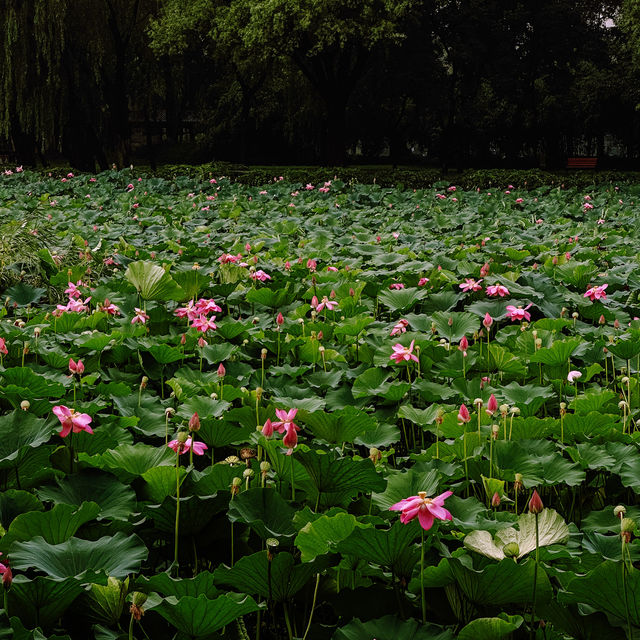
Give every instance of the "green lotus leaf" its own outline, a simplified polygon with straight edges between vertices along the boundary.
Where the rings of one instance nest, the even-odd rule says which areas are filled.
[[[101,509],[96,519],[101,520],[109,519],[126,521],[136,509],[136,500],[135,493],[131,487],[121,483],[112,475],[93,470],[86,470],[80,473],[57,480],[57,486],[45,486],[37,490],[39,498],[44,501],[48,501],[58,504],[71,505],[78,509],[85,502],[97,503]]]
[[[34,511],[41,511],[45,508],[35,495],[29,492],[21,490],[10,489],[0,493],[0,526],[7,530],[12,522],[18,515]]]
[[[530,512],[519,516],[517,521],[518,529],[510,527],[499,530],[493,539],[489,532],[480,530],[473,531],[465,537],[464,542],[465,547],[492,559],[501,560],[505,558],[503,550],[504,546],[512,542],[517,542],[519,549],[518,558],[522,558],[536,548],[536,516]],[[538,516],[538,546],[542,547],[567,541],[569,535],[569,528],[560,515],[553,509],[545,508]]]
[[[157,344],[149,347],[148,351],[160,365],[165,365],[175,362],[184,358],[184,354],[180,349],[164,344]]]
[[[229,496],[206,496],[195,495],[180,498],[180,510],[179,529],[181,534],[196,534],[209,524],[214,515],[226,509],[228,505]],[[167,535],[172,535],[175,529],[176,501],[175,496],[168,496],[159,505],[148,505],[143,508],[144,515],[153,519],[156,529]]]
[[[510,635],[521,626],[524,620],[522,616],[518,615],[511,616],[503,613],[500,616],[492,618],[478,618],[473,620],[460,630],[458,636],[458,640],[500,640]]]
[[[46,573],[49,577],[61,580],[72,576],[84,581],[103,575],[123,579],[130,573],[136,573],[148,554],[148,550],[137,535],[127,536],[119,531],[113,536],[106,536],[94,541],[72,538],[62,543],[54,545],[46,542],[41,536],[37,536],[28,541],[13,543],[12,548],[12,568],[20,570],[32,569]]]
[[[0,467],[4,468],[16,465],[21,454],[29,448],[36,448],[48,441],[51,436],[51,426],[48,426],[45,420],[37,418],[32,413],[19,410],[16,410],[0,417]]]
[[[30,579],[23,575],[16,575],[13,580],[12,586],[8,593],[9,612],[19,613],[21,621],[31,627],[40,626],[47,628],[52,627],[83,592],[83,587],[80,581],[72,577],[60,579],[40,576]]]
[[[287,602],[306,585],[313,576],[325,567],[314,561],[296,565],[294,558],[290,553],[282,551],[275,554],[273,560],[269,562],[266,550],[249,555],[244,556],[230,568],[223,566],[218,567],[215,572],[215,580],[218,585],[231,588],[237,591],[277,602]]]
[[[311,430],[315,437],[330,443],[339,444],[346,442],[352,442],[358,437],[362,436],[365,432],[372,431],[376,426],[375,420],[363,411],[350,406],[332,413],[322,412],[311,413],[304,411],[299,414],[300,420]]]
[[[441,312],[435,312],[432,316],[432,320],[439,335],[449,341],[450,343],[457,342],[464,336],[472,336],[480,327],[480,320],[478,316],[472,313],[464,312]]]
[[[140,261],[129,263],[124,277],[136,288],[142,299],[147,300],[159,300],[163,301],[170,300],[182,300],[186,298],[185,293],[164,268],[152,262]]]
[[[338,551],[343,554],[353,555],[369,562],[391,568],[395,576],[410,578],[414,568],[419,559],[419,548],[413,545],[414,540],[419,536],[419,526],[414,522],[403,524],[398,520],[388,529],[364,528],[358,527],[344,540],[338,543]]]
[[[428,496],[435,496],[437,492],[440,479],[440,474],[437,470],[433,469],[423,471],[420,467],[414,468],[404,471],[392,471],[387,478],[387,485],[384,492],[373,493],[372,498],[374,504],[383,511],[387,511],[392,505],[410,496],[418,495],[418,492],[425,491]]]
[[[241,522],[250,526],[261,538],[266,539],[272,537],[282,540],[292,540],[297,532],[293,524],[293,516],[295,511],[282,497],[279,493],[271,489],[253,488],[238,494],[229,504],[228,518],[232,522]]]
[[[177,488],[177,480],[181,485],[187,473],[185,467],[180,467],[178,471],[178,480],[176,477],[176,469],[168,466],[152,467],[142,474],[142,478],[145,482],[145,495],[154,503],[162,503],[164,499],[170,496],[175,496]]]
[[[454,636],[452,632],[430,623],[424,624],[413,619],[404,620],[391,614],[385,617],[362,622],[358,619],[353,620],[347,625],[338,629],[332,636],[332,640],[370,640],[374,638],[378,640],[453,640]]]
[[[550,348],[541,348],[531,355],[530,361],[534,363],[540,363],[554,367],[559,367],[567,365],[570,357],[583,342],[581,338],[576,337],[565,340],[556,340]]]
[[[20,306],[25,306],[36,303],[42,296],[46,292],[46,288],[34,287],[23,282],[19,282],[5,291],[4,295],[9,299],[10,303],[14,303]]]
[[[122,581],[113,577],[109,577],[106,585],[92,584],[89,590],[84,593],[82,597],[82,605],[88,616],[92,621],[105,624],[111,626],[117,625],[125,610],[126,598],[128,591],[129,580]]]
[[[301,552],[301,562],[310,562],[318,556],[333,552],[337,544],[349,536],[357,526],[361,526],[354,515],[344,513],[338,513],[334,515],[323,515],[309,522],[302,527],[295,539],[295,545]]]
[[[289,285],[287,287],[275,290],[264,287],[260,288],[253,288],[247,291],[245,298],[247,302],[260,304],[273,309],[279,309],[292,303],[296,297],[289,289]]]
[[[334,459],[332,455],[317,451],[305,451],[299,450],[294,453],[294,458],[301,463],[307,472],[314,493],[317,497],[321,496],[323,504],[338,504],[344,497],[353,496],[365,492],[382,491],[385,487],[385,481],[376,471],[375,467],[370,459],[356,461],[348,458]]]
[[[196,598],[188,596],[181,597],[178,601],[175,597],[167,597],[151,609],[157,612],[179,631],[191,637],[197,637],[206,636],[224,627],[239,617],[259,610],[260,608],[250,596],[244,596],[228,593],[211,600],[202,594]]]
[[[399,312],[404,313],[414,307],[420,300],[426,296],[426,292],[424,289],[412,288],[405,288],[398,290],[383,290],[378,295],[378,299],[380,303],[387,307],[393,312]]]
[[[203,595],[212,600],[219,595],[220,591],[215,585],[214,574],[205,570],[192,578],[175,579],[165,572],[148,578],[141,575],[136,581],[136,588],[147,593],[152,592],[156,592],[166,597],[173,596],[179,599],[185,596],[188,596],[196,598]]]
[[[558,594],[558,601],[563,604],[578,604],[587,605],[598,611],[604,612],[612,625],[617,626],[626,625],[627,615],[626,610],[628,606],[629,620],[634,627],[640,627],[640,571],[634,568],[627,571],[623,579],[622,564],[607,560],[585,575],[576,577],[562,590]]]
[[[155,447],[139,442],[134,445],[125,444],[109,450],[102,454],[95,456],[88,456],[84,454],[79,454],[79,459],[95,467],[111,471],[124,480],[128,480],[136,476],[141,476],[150,469],[157,466],[169,466],[175,464],[175,453],[166,446]]]
[[[58,544],[71,538],[82,525],[96,518],[100,511],[99,505],[94,502],[83,502],[79,508],[65,504],[58,504],[48,511],[31,511],[17,516],[11,523],[7,532],[0,540],[0,549],[6,554],[13,542],[20,541],[26,541],[40,535],[48,544]]]

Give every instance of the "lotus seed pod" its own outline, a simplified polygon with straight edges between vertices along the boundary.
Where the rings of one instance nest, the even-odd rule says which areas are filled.
[[[262,461],[260,464],[260,471],[263,475],[268,473],[271,469],[271,464],[267,461]]]
[[[369,449],[369,457],[372,461],[375,464],[381,460],[382,455],[378,448],[373,447]]]
[[[628,376],[625,376],[621,379],[621,383],[626,385],[627,383],[628,385],[630,380]]]
[[[538,336],[538,332],[535,328],[532,332],[532,334],[535,340]]]
[[[248,478],[250,479],[254,477],[255,474],[252,468],[246,468],[243,472],[243,476],[245,479]]]
[[[179,443],[183,444],[186,442],[189,437],[189,435],[187,431],[179,431],[176,437]]]
[[[479,407],[483,406],[483,402],[481,398],[475,398],[473,402],[474,406]]]
[[[136,606],[140,606],[144,605],[147,600],[147,594],[140,592],[134,592],[132,597],[132,601]]]
[[[515,407],[511,407],[510,412],[515,416],[520,415],[520,410],[519,408],[514,406]]]
[[[580,316],[579,315],[577,312],[573,312],[572,314],[572,318],[575,319],[576,319]]]
[[[171,407],[167,407],[165,410],[165,416],[168,418],[173,417],[171,416],[175,415],[176,411],[175,409]]]
[[[37,327],[34,329],[34,333],[35,337],[39,337],[41,333],[41,328],[39,327]]]
[[[507,414],[509,410],[509,406],[507,404],[503,404],[499,406],[499,410],[500,412],[503,416]]]
[[[517,542],[511,542],[503,547],[503,552],[506,558],[517,558],[520,553],[519,546]]]
[[[493,424],[492,427],[492,437],[495,439],[499,438],[498,437],[500,428],[499,425],[495,424]]]
[[[523,478],[522,474],[518,473],[516,473],[514,477],[514,488],[516,492],[520,491],[523,487]]]
[[[27,400],[23,400],[20,404],[21,409],[24,411],[28,411],[30,407],[30,402]]]
[[[565,410],[567,406],[566,402],[561,402],[560,405],[559,404],[561,410]]]
[[[213,391],[210,395],[210,398],[214,400],[217,400],[218,398],[218,394],[214,392]]]
[[[620,401],[618,404],[618,408],[621,409],[621,410],[626,408],[627,404],[625,401]]]
[[[538,349],[542,347],[542,339],[540,338],[536,338],[535,341],[535,347]]]
[[[258,401],[260,401],[264,390],[263,389],[262,387],[257,387],[256,390],[256,397]]]
[[[614,508],[614,515],[616,518],[623,519],[626,514],[626,507],[623,505],[619,505]]]
[[[240,463],[240,459],[237,456],[233,455],[226,458],[225,457],[224,463],[231,465],[234,465]]]

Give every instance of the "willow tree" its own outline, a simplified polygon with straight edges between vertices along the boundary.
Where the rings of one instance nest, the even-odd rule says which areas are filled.
[[[63,84],[61,71],[65,45],[63,35],[68,0],[0,0],[0,137],[10,141],[19,160],[32,164],[38,151],[56,147],[63,121],[59,103],[63,89]]]
[[[169,0],[160,23],[164,23],[163,34],[170,34],[173,27],[184,25],[185,16],[190,16],[192,26],[201,18],[207,16],[210,23],[209,34],[213,43],[226,45],[236,58],[250,65],[260,61],[277,61],[285,57],[291,60],[307,80],[324,107],[325,116],[324,155],[328,163],[340,163],[344,160],[346,141],[346,110],[354,88],[368,70],[375,49],[400,43],[404,39],[406,26],[425,3],[419,0],[228,0],[215,6],[202,0]]]
[[[156,4],[153,0],[0,0],[0,137],[10,141],[19,161],[32,164],[38,152],[62,151],[75,166],[91,170],[97,161],[104,166],[108,160],[122,163],[127,160],[129,135],[129,102],[131,98],[131,68],[139,59],[144,46],[145,23]]]

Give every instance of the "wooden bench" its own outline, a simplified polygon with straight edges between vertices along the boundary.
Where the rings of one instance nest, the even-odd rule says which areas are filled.
[[[567,169],[595,169],[597,164],[597,157],[574,157],[567,159]]]

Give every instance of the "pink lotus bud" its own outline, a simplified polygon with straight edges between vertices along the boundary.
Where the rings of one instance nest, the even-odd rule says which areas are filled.
[[[82,375],[85,369],[84,365],[80,359],[76,362],[70,357],[69,364],[69,369],[72,374]]]
[[[218,368],[217,370],[217,374],[218,378],[224,378],[226,374],[226,370],[223,364],[224,363],[220,363]]]
[[[286,270],[290,270],[291,269],[291,265],[289,261],[286,261],[285,264],[285,268]]]
[[[615,329],[619,329],[620,325],[620,323],[618,319],[616,318],[614,321],[613,325]]]
[[[544,506],[538,492],[534,489],[528,505],[529,512],[535,514],[539,514],[543,510]]]
[[[181,342],[181,345],[185,345],[186,341],[186,334],[182,334],[180,342]]]
[[[311,303],[311,307],[315,309],[318,306],[319,302],[317,296],[314,295],[312,298]]]
[[[279,312],[277,318],[276,317],[276,322],[280,327],[284,322],[284,318],[281,312]]]
[[[490,314],[487,312],[482,322],[483,326],[488,329],[491,327],[494,321]]]
[[[194,412],[190,419],[188,424],[190,432],[191,431],[198,431],[200,428],[200,422],[199,417],[197,412]]]
[[[606,324],[606,320],[604,315],[601,315],[599,319],[599,324],[602,325]]]
[[[323,332],[321,331],[319,331],[317,335],[317,339],[320,340],[324,339],[323,338]]]
[[[355,292],[353,288],[351,288],[350,287],[349,292],[350,297],[354,297],[355,296]]]
[[[496,492],[495,492],[492,497],[491,502],[491,507],[496,508],[500,505],[501,501],[500,495]]]
[[[463,423],[468,423],[470,420],[470,416],[469,412],[467,408],[464,404],[462,404],[459,410],[458,416],[458,420]]]
[[[270,437],[273,435],[274,429],[274,428],[270,419],[267,419],[262,429],[262,434],[266,436],[266,437]]]
[[[248,252],[252,251],[251,250],[251,245],[247,242],[245,245],[245,250]]]
[[[494,414],[498,409],[498,404],[494,394],[491,394],[487,405],[486,412],[488,415],[493,416]]]
[[[203,338],[201,336],[198,340],[198,347],[201,348],[202,348],[208,345],[207,341]]]

